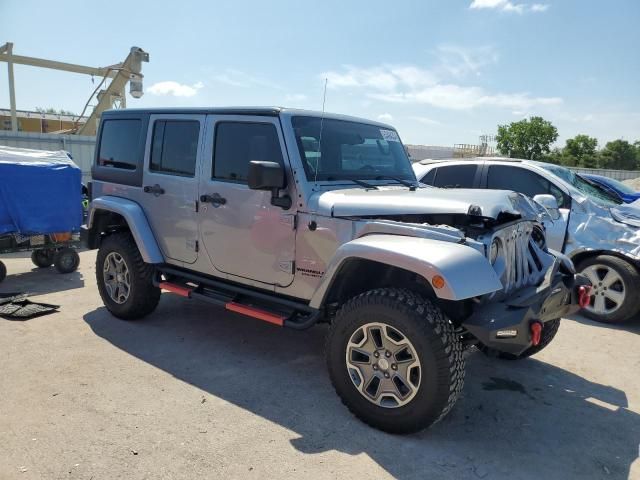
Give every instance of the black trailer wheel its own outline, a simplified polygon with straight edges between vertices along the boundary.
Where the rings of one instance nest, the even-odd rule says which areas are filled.
[[[151,313],[156,308],[161,296],[161,290],[153,284],[154,267],[144,261],[131,234],[123,232],[110,235],[102,241],[96,258],[96,278],[99,292],[105,306],[116,317],[127,320],[133,320],[141,318]]]
[[[55,251],[50,250],[46,249],[39,249],[33,251],[31,255],[31,260],[34,265],[39,268],[47,268],[51,266],[54,262],[55,255]]]
[[[404,434],[419,431],[438,421],[452,409],[463,387],[465,367],[462,346],[451,324],[439,309],[427,300],[407,290],[390,288],[368,291],[351,299],[340,308],[332,324],[326,343],[326,360],[332,382],[340,398],[351,412],[366,423],[385,432]]]
[[[489,356],[507,360],[519,360],[527,358],[539,352],[549,345],[556,335],[560,326],[561,319],[556,319],[544,323],[542,328],[540,342],[536,346],[531,346],[518,355],[504,352],[500,352],[494,349],[489,348],[483,345],[478,345],[478,347],[484,354]]]
[[[54,259],[54,265],[56,269],[59,273],[66,274],[76,271],[79,265],[80,261],[79,255],[76,250],[71,248],[65,247],[56,252]]]
[[[1,282],[6,278],[7,272],[6,266],[1,260],[0,263],[0,282]]]

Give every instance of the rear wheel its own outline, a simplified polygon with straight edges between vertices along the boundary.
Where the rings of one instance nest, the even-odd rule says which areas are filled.
[[[66,247],[61,249],[56,252],[53,261],[54,265],[56,269],[59,273],[66,274],[76,271],[78,267],[80,262],[80,258],[76,250],[71,248]]]
[[[451,324],[441,311],[427,300],[407,290],[386,288],[368,291],[351,299],[338,311],[327,337],[326,359],[332,383],[343,402],[354,415],[373,427],[392,433],[412,433],[428,427],[446,415],[454,405],[463,387],[465,365],[461,344]]]
[[[1,282],[6,278],[7,272],[6,266],[1,260],[0,263],[0,282]]]
[[[51,250],[40,249],[38,250],[34,250],[31,255],[31,260],[34,265],[39,268],[48,268],[53,264],[54,260],[55,252]]]
[[[107,309],[115,316],[122,319],[131,320],[142,318],[155,310],[160,298],[161,290],[153,285],[154,268],[144,262],[132,236],[127,232],[111,234],[102,241],[96,259],[96,277],[99,293]]]
[[[614,323],[627,321],[637,313],[640,305],[636,296],[640,288],[640,275],[634,266],[621,258],[609,255],[599,255],[582,261],[577,267],[577,271],[585,275],[592,284],[590,304],[583,311],[584,315],[594,320],[605,323]]]

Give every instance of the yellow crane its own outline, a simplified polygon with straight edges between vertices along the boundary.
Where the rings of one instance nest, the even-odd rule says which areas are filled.
[[[27,65],[89,75],[100,78],[100,82],[86,103],[82,113],[75,120],[76,125],[73,132],[82,135],[95,135],[99,118],[102,112],[110,108],[126,108],[126,99],[125,88],[129,82],[129,92],[133,98],[140,98],[143,94],[143,87],[142,62],[149,62],[149,54],[138,47],[132,47],[126,59],[120,63],[105,67],[93,67],[13,54],[13,43],[8,42],[0,47],[0,61],[7,62],[8,68],[9,90],[12,131],[18,131],[13,64]],[[78,124],[95,95],[97,102],[87,120],[84,124]],[[100,89],[107,81],[111,80],[106,88]]]

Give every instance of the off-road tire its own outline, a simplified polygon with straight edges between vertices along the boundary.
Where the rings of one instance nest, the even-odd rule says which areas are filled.
[[[1,282],[5,279],[7,275],[7,271],[6,266],[1,260],[0,262],[0,282]]]
[[[489,356],[507,360],[519,360],[527,358],[539,352],[551,343],[557,333],[560,326],[561,319],[557,319],[544,322],[542,330],[539,345],[531,346],[518,355],[499,351],[483,346],[479,346],[479,349],[484,353]]]
[[[53,263],[57,271],[62,274],[67,274],[76,271],[80,263],[80,258],[76,250],[71,248],[66,247],[61,249],[56,252],[53,259]]]
[[[55,253],[50,250],[40,249],[33,251],[31,255],[31,260],[34,265],[39,268],[47,268],[51,266],[54,261]]]
[[[144,262],[132,236],[127,232],[113,233],[102,240],[96,259],[96,278],[99,292],[104,304],[111,314],[120,319],[129,320],[141,319],[155,310],[160,300],[161,289],[153,285],[154,267]],[[126,301],[120,304],[111,299],[105,287],[103,271],[105,259],[112,252],[116,252],[123,258],[129,271],[131,285],[129,295]]]
[[[345,406],[358,418],[373,427],[390,433],[405,434],[416,432],[428,427],[440,420],[450,411],[461,393],[464,384],[465,364],[462,345],[450,322],[440,310],[428,300],[407,290],[392,288],[383,288],[368,291],[349,300],[338,311],[333,321],[326,339],[325,354],[330,377],[335,389]],[[421,364],[421,381],[414,398],[404,405],[393,408],[386,408],[373,403],[363,396],[353,384],[346,366],[346,349],[350,338],[357,329],[371,322],[382,322],[402,332],[414,347]]]
[[[597,314],[586,309],[580,310],[583,315],[593,320],[603,323],[618,323],[625,322],[633,318],[637,314],[640,309],[640,303],[635,295],[640,291],[640,274],[634,265],[618,257],[610,255],[599,255],[585,259],[576,266],[576,270],[579,274],[586,268],[592,265],[601,264],[615,270],[620,276],[625,285],[626,297],[621,307],[610,314]]]

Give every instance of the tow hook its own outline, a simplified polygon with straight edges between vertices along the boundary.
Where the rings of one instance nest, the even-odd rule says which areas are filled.
[[[591,290],[591,286],[587,286],[583,285],[578,288],[579,306],[584,309],[585,308],[590,305]]]
[[[538,346],[541,340],[542,326],[543,328],[542,323],[538,322],[539,321],[535,321],[530,324],[530,329],[532,346]]]

